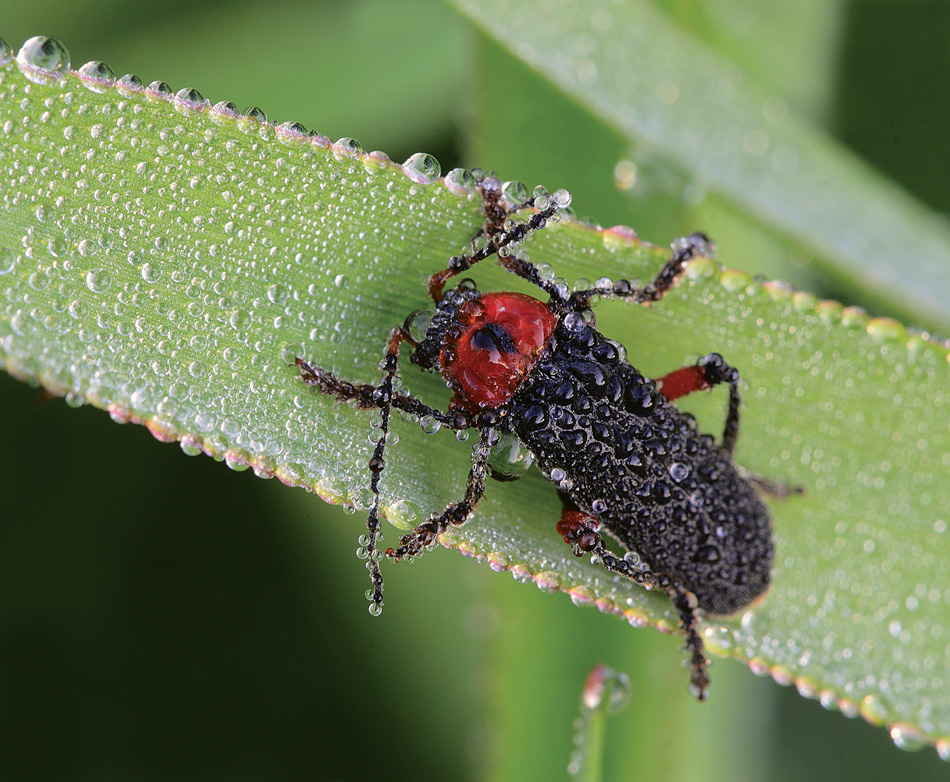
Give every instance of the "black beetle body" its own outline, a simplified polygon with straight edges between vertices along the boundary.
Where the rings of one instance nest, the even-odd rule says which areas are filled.
[[[433,545],[440,532],[468,521],[485,490],[492,450],[502,435],[515,436],[529,450],[542,473],[557,485],[564,507],[558,531],[580,556],[591,552],[607,570],[668,594],[678,613],[691,657],[693,694],[703,700],[708,686],[707,664],[696,611],[725,616],[747,607],[768,591],[774,554],[769,514],[752,483],[731,461],[739,424],[739,373],[715,353],[656,380],[646,378],[625,360],[622,349],[595,330],[590,306],[595,297],[618,298],[645,305],[658,300],[671,288],[691,257],[709,253],[711,244],[701,233],[673,243],[673,256],[651,283],[640,288],[625,280],[599,281],[596,288],[571,292],[561,283],[544,279],[535,266],[513,253],[516,246],[556,215],[561,203],[545,195],[511,210],[502,204],[498,180],[486,179],[479,184],[486,218],[484,243],[469,254],[450,258],[447,268],[431,277],[428,289],[437,306],[421,338],[412,337],[414,315],[392,332],[382,366],[384,377],[378,386],[351,384],[300,358],[296,363],[305,382],[362,408],[379,408],[381,434],[369,464],[374,502],[368,516],[365,552],[374,588],[368,593],[374,615],[382,609],[382,579],[379,567],[379,482],[392,407],[416,417],[429,417],[454,430],[479,429],[465,496],[427,519],[386,553],[392,560],[410,557]],[[401,344],[413,346],[411,361],[422,369],[441,372],[454,395],[449,411],[442,412],[405,393],[393,391]],[[520,293],[481,293],[469,279],[443,293],[445,282],[495,253],[504,267],[549,294],[547,303]],[[722,443],[699,430],[693,417],[674,407],[671,400],[723,383],[729,386],[729,404]],[[605,546],[599,531],[606,530],[628,552],[621,558]],[[525,221],[510,220],[510,214],[528,204],[538,210]]]

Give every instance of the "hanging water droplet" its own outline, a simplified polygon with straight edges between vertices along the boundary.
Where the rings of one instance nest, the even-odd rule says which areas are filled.
[[[441,425],[438,420],[431,416],[425,416],[420,419],[419,423],[424,432],[428,434],[434,434],[440,430]]]
[[[109,66],[103,62],[95,61],[90,61],[81,66],[76,73],[85,87],[89,90],[95,93],[104,93],[109,89],[113,87],[115,83],[115,75]]]
[[[419,309],[411,313],[406,319],[404,323],[404,328],[415,342],[421,342],[425,337],[427,331],[431,324],[435,311],[423,309]]]
[[[906,751],[917,751],[923,748],[926,743],[920,733],[910,726],[902,724],[895,724],[890,729],[890,735],[895,745],[899,748]]]
[[[471,171],[463,168],[455,168],[446,174],[444,180],[446,186],[449,190],[457,195],[466,196],[474,193],[476,188],[476,182],[474,176]]]
[[[590,710],[604,709],[608,713],[618,713],[624,709],[630,701],[631,690],[629,678],[625,673],[614,670],[602,664],[597,664],[587,677],[583,691],[582,700],[585,707]]]
[[[528,187],[519,181],[512,180],[505,182],[502,186],[502,194],[506,202],[511,206],[519,206],[527,202],[530,198]]]
[[[497,442],[492,446],[487,464],[491,477],[498,481],[507,482],[513,481],[523,476],[533,462],[533,456],[518,438],[511,434],[501,434]]]
[[[18,65],[26,77],[35,83],[43,85],[58,84],[65,76],[70,66],[70,58],[67,50],[59,41],[43,36],[36,36],[26,41],[18,52],[16,59]]]
[[[191,436],[181,438],[180,445],[181,450],[187,455],[192,456],[196,456],[202,453],[202,441],[198,438]]]

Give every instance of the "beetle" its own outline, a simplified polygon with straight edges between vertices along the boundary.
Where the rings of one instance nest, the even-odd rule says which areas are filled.
[[[369,463],[373,500],[367,519],[368,534],[361,541],[371,576],[370,612],[378,615],[384,602],[380,561],[379,477],[385,466],[385,444],[393,409],[418,418],[428,417],[453,430],[478,429],[465,496],[426,519],[384,554],[394,561],[410,557],[434,545],[440,532],[469,521],[485,491],[493,451],[504,438],[518,438],[544,475],[556,485],[564,508],[557,529],[578,557],[590,553],[605,569],[646,587],[666,592],[677,612],[691,666],[690,689],[697,698],[705,700],[709,683],[705,650],[698,628],[699,613],[721,616],[734,614],[762,597],[769,588],[774,553],[770,515],[757,490],[768,486],[753,479],[731,461],[739,430],[739,372],[715,352],[655,380],[643,376],[626,359],[620,347],[596,330],[590,306],[597,298],[614,298],[645,305],[659,300],[669,291],[692,258],[711,254],[712,244],[703,233],[674,241],[672,257],[649,284],[639,286],[621,278],[572,292],[563,282],[548,279],[516,250],[530,234],[544,227],[570,199],[561,191],[510,208],[504,201],[500,181],[488,175],[477,184],[486,220],[469,253],[452,257],[444,269],[431,276],[428,287],[435,307],[430,320],[417,312],[391,331],[377,385],[350,383],[304,359],[295,360],[303,381],[321,392],[378,412],[380,435]],[[394,387],[402,345],[412,347],[410,361],[423,370],[440,372],[454,395],[446,412]],[[446,282],[493,255],[509,271],[533,284],[547,296],[547,301],[516,292],[482,292],[468,279],[445,291]],[[693,417],[672,405],[677,398],[722,384],[728,385],[728,408],[721,442],[700,430]],[[602,532],[615,539],[628,554],[620,557],[605,545]],[[516,219],[514,212],[534,207],[527,219]]]

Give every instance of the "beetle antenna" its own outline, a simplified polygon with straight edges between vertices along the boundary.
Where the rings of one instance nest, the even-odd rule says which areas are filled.
[[[383,605],[383,581],[379,563],[381,553],[378,547],[381,525],[379,514],[380,497],[379,492],[379,483],[385,464],[384,453],[390,424],[393,401],[393,381],[398,368],[399,350],[401,343],[405,341],[412,341],[410,335],[401,327],[392,329],[384,359],[380,362],[380,367],[384,374],[381,382],[374,392],[374,401],[379,407],[380,413],[379,436],[369,463],[371,478],[370,487],[374,498],[367,518],[368,534],[361,539],[361,555],[365,551],[372,584],[372,588],[366,594],[371,603],[368,611],[375,616],[381,613]]]

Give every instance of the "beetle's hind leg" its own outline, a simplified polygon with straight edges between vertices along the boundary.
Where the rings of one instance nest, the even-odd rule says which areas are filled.
[[[597,557],[606,570],[629,579],[649,589],[661,589],[668,594],[679,616],[680,626],[685,634],[685,648],[689,652],[691,672],[690,688],[693,695],[700,700],[706,700],[709,683],[708,664],[704,644],[698,630],[697,602],[695,596],[681,585],[677,580],[663,574],[654,573],[631,561],[617,556],[607,548],[598,531],[600,524],[566,500],[565,505],[557,530],[572,547],[578,557],[588,552]]]

